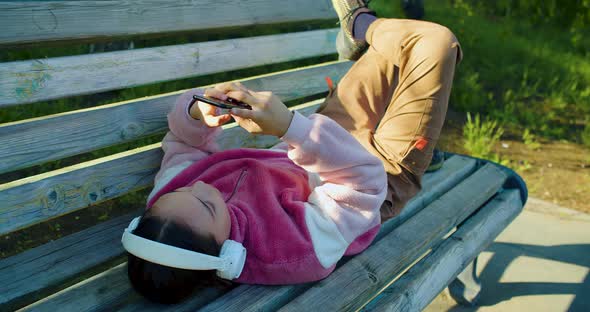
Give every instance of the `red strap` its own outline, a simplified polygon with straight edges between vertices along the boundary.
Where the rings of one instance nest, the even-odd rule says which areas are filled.
[[[428,139],[427,141],[424,137],[418,137],[417,142],[416,140],[415,146],[418,150],[423,151],[426,147],[428,143]]]
[[[328,86],[330,90],[333,90],[334,89],[334,85],[332,79],[328,76],[326,76],[325,79]]]

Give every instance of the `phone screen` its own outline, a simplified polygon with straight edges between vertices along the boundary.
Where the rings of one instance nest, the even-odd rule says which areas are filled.
[[[195,94],[194,96],[193,94],[193,100],[196,101],[196,100],[204,102],[214,106],[219,107],[225,109],[238,108],[251,110],[252,109],[250,105],[228,97],[228,100],[223,100],[215,98],[208,97]]]

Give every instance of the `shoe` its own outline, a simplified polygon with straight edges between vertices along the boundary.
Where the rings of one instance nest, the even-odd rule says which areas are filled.
[[[439,169],[443,166],[444,160],[444,153],[438,149],[434,149],[433,152],[433,156],[431,161],[430,164],[426,170],[426,172],[431,172],[435,171]]]
[[[367,7],[369,1],[363,0],[332,0],[332,4],[339,18],[340,28],[336,41],[336,46],[340,60],[346,59],[355,61],[359,59],[368,47],[368,43],[364,40],[358,40],[354,38],[352,30],[355,18],[362,13],[367,13],[376,16],[376,13]]]

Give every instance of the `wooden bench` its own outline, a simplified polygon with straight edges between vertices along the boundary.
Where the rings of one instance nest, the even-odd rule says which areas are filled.
[[[385,223],[375,242],[362,254],[340,260],[337,270],[324,280],[314,283],[271,287],[250,285],[204,290],[180,305],[164,306],[149,303],[132,289],[127,279],[124,251],[120,242],[123,230],[145,205],[145,201],[136,202],[137,211],[96,224],[78,232],[0,260],[0,311],[22,308],[41,311],[130,310],[154,310],[257,311],[358,310],[375,310],[416,311],[422,309],[450,283],[452,295],[459,301],[472,302],[479,291],[472,261],[520,212],[527,196],[524,182],[513,172],[496,164],[464,156],[448,154],[448,159],[440,170],[425,175],[422,190],[406,207],[400,216]],[[166,46],[0,63],[0,110],[19,105],[25,110],[30,103],[117,90],[142,85],[327,55],[336,59],[334,42],[338,29],[333,28],[237,38],[250,25],[293,23],[299,25],[310,25],[319,21],[335,22],[337,18],[328,1],[297,0],[281,2],[262,0],[244,2],[239,0],[186,2],[156,0],[116,1],[0,1],[0,48],[51,46],[58,42],[104,42],[109,38],[132,40],[144,36],[207,31],[233,34],[234,38]],[[181,91],[0,124],[0,175],[15,171],[164,133],[167,129],[166,114]],[[163,154],[159,142],[0,184],[0,234],[10,233],[83,209],[94,209],[95,205],[137,191],[151,188]],[[245,78],[231,76],[254,90],[270,90],[307,116],[314,112],[327,92],[325,75],[337,82],[353,63],[333,61]],[[219,144],[224,148],[251,147],[266,148],[277,142],[276,137],[252,136],[234,124],[226,125]]]

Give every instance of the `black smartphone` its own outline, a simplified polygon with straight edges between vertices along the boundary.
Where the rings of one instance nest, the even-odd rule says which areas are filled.
[[[191,105],[196,101],[201,101],[207,103],[211,105],[225,109],[238,108],[243,109],[247,109],[251,110],[253,108],[247,104],[229,97],[227,100],[223,100],[215,98],[203,96],[195,94],[193,97],[193,102]]]

